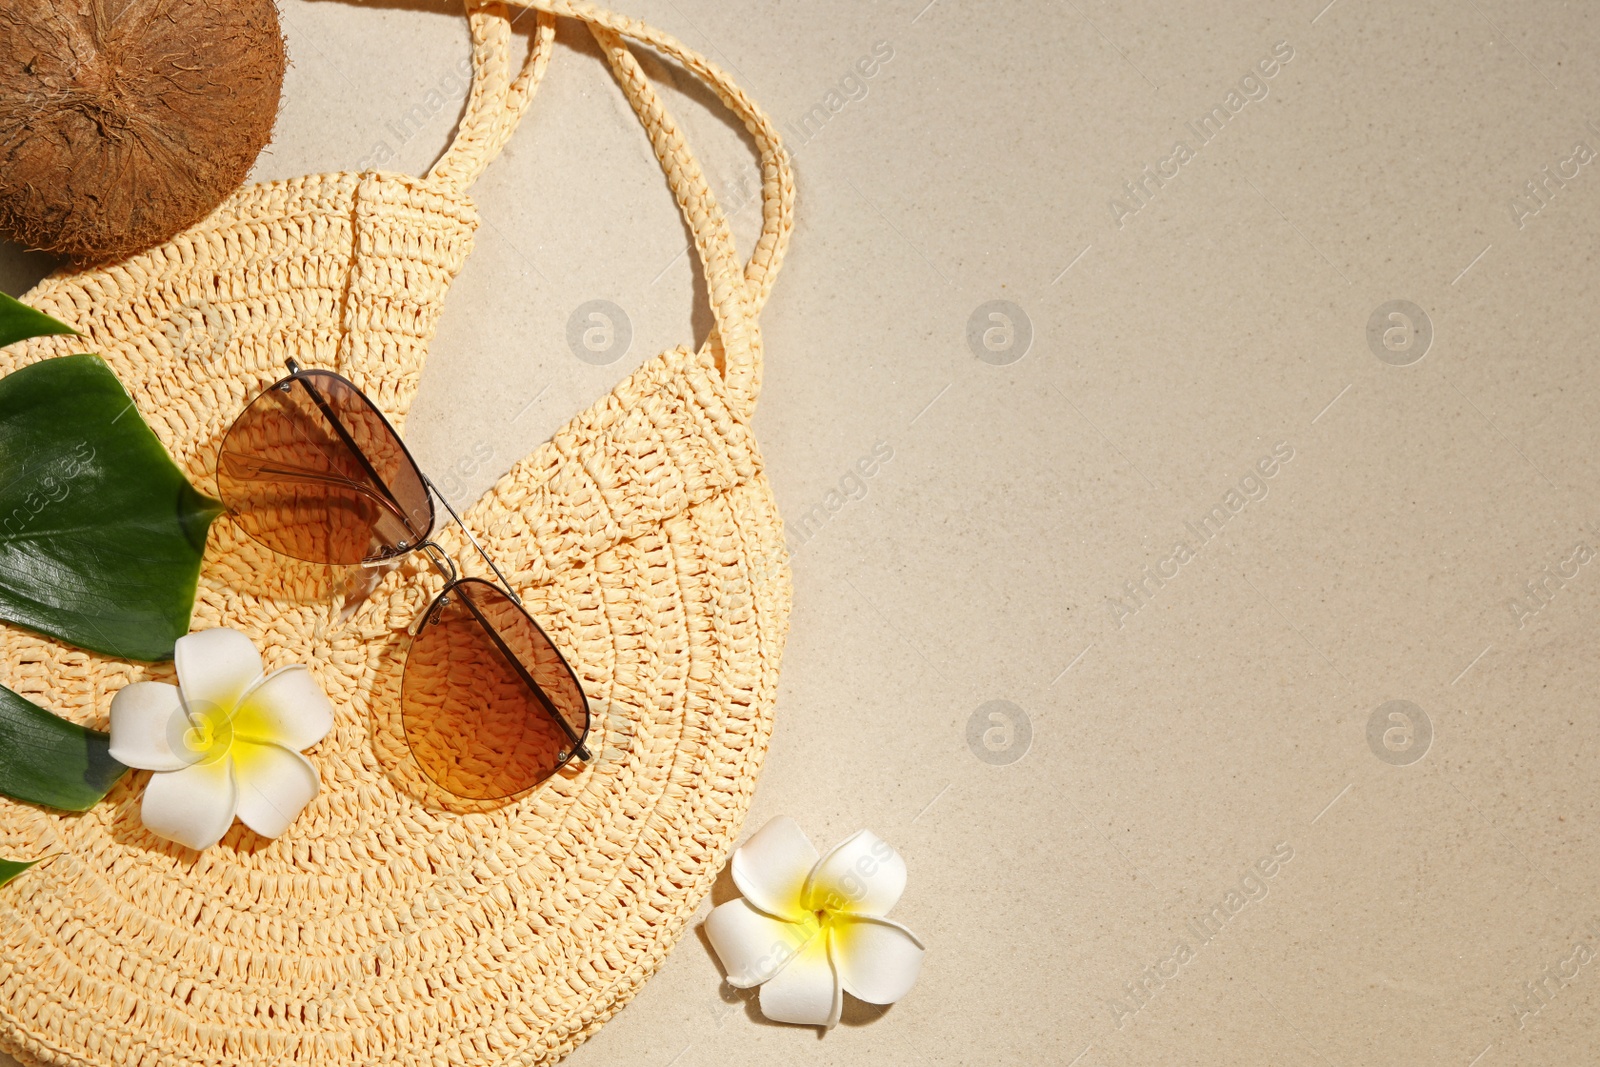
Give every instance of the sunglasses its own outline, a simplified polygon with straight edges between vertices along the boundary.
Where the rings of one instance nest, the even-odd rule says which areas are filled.
[[[385,416],[355,384],[335,372],[301,368],[293,358],[286,361],[290,374],[253,399],[224,435],[216,465],[219,495],[236,522],[253,539],[280,554],[311,563],[375,567],[420,550],[447,581],[411,632],[402,673],[402,718],[407,746],[431,781],[456,796],[476,800],[503,799],[540,784],[572,759],[592,759],[584,744],[591,724],[588,702],[574,672],[443,495],[422,472]],[[443,505],[493,572],[498,583],[459,575],[456,566],[433,540],[436,498]]]

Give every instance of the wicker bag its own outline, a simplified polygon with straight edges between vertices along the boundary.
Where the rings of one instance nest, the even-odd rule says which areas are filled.
[[[273,556],[225,516],[211,527],[193,625],[242,628],[261,646],[267,667],[308,662],[338,710],[332,733],[307,754],[321,771],[322,793],[279,840],[262,839],[237,823],[218,846],[199,854],[149,835],[138,817],[145,774],[128,775],[99,806],[80,817],[0,800],[0,856],[58,854],[0,892],[0,1048],[28,1064],[536,1064],[560,1059],[625,1004],[681,934],[736,838],[767,745],[790,598],[781,527],[749,425],[760,381],[759,313],[792,230],[793,180],[771,123],[719,69],[657,30],[587,5],[541,0],[528,62],[513,72],[505,7],[469,0],[476,77],[454,145],[426,177],[342,172],[248,187],[171,243],[107,269],[50,276],[23,299],[81,329],[87,340],[41,339],[0,351],[0,373],[79,349],[101,352],[195,485],[211,489],[218,439],[247,400],[281,375],[286,355],[351,377],[400,425],[412,399],[446,291],[470,250],[477,217],[466,191],[511,135],[546,67],[558,14],[586,22],[648,133],[701,256],[715,326],[705,347],[661,353],[513,468],[465,517],[581,678],[593,704],[595,761],[572,767],[512,803],[470,805],[436,793],[409,758],[396,722],[405,631],[441,584],[420,559],[401,564],[346,618],[341,571]],[[706,180],[624,39],[657,49],[703,80],[743,121],[761,152],[764,224],[752,258],[742,265]],[[173,681],[172,665],[117,662],[5,627],[0,682],[78,722],[106,729],[111,695],[140,677]],[[202,360],[174,341],[204,326],[217,351]],[[459,561],[476,558],[454,526],[438,537]]]

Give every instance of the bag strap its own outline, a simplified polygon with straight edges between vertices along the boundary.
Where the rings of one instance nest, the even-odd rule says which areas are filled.
[[[761,344],[760,325],[747,297],[746,284],[727,220],[709,189],[700,166],[688,148],[678,126],[646,78],[637,59],[614,31],[594,23],[589,27],[607,57],[614,74],[650,137],[651,144],[691,232],[703,271],[715,325],[705,342],[723,376],[730,397],[746,411],[752,409],[759,389]]]
[[[427,179],[445,182],[463,194],[497,157],[530,104],[533,94],[546,71],[553,48],[555,18],[539,11],[528,54],[514,81],[510,76],[511,23],[503,0],[465,0],[472,40],[473,79],[466,106],[452,144],[428,172]]]
[[[752,99],[717,65],[668,34],[646,24],[582,2],[567,0],[512,0],[517,3],[528,2],[537,9],[584,20],[594,32],[599,29],[638,42],[673,59],[711,88],[720,101],[739,118],[757,146],[762,174],[763,229],[745,271],[751,291],[752,313],[758,313],[765,303],[782,262],[793,227],[794,187],[791,163],[774,124]],[[639,79],[642,100],[654,101],[654,109],[671,123],[649,82]],[[714,206],[715,200],[701,177],[697,183],[704,198]],[[640,115],[648,131],[654,133],[653,120]],[[605,41],[597,31],[596,38],[606,47]]]
[[[692,235],[703,268],[715,326],[705,345],[721,369],[730,398],[746,415],[752,411],[760,388],[762,347],[758,318],[780,269],[794,225],[794,183],[789,158],[771,121],[721,68],[663,31],[578,0],[512,0],[513,5],[534,10],[538,21],[535,41],[518,79],[509,82],[510,23],[500,0],[466,0],[473,28],[475,77],[472,94],[455,143],[429,175],[443,177],[464,190],[500,151],[525,111],[548,62],[556,15],[580,20],[590,28],[646,132]],[[677,125],[624,40],[640,43],[675,60],[704,83],[741,120],[758,148],[762,182],[762,229],[749,260],[741,266],[728,222]]]

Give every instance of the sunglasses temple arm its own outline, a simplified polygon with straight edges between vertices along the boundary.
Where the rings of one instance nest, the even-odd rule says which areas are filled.
[[[444,506],[472,545],[494,573],[505,591],[517,605],[521,606],[522,602],[494,561],[486,552],[445,496],[427,476],[423,474],[423,479],[428,488]]]
[[[592,757],[583,742],[543,690],[477,607],[469,596],[463,595],[460,600],[469,610],[503,655],[538,699],[551,719],[560,727],[572,743],[575,755],[581,760],[590,761]]]

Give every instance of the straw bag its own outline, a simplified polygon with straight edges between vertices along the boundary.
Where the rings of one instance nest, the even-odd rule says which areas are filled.
[[[586,22],[649,135],[703,262],[716,327],[701,351],[678,348],[655,357],[513,469],[465,517],[581,678],[593,704],[595,756],[511,803],[470,805],[429,791],[396,726],[404,631],[441,585],[422,560],[407,560],[341,621],[341,572],[272,555],[224,516],[211,529],[193,627],[235,626],[255,638],[268,667],[308,662],[338,710],[332,734],[307,754],[321,773],[322,793],[279,840],[262,839],[237,823],[218,846],[198,854],[146,833],[137,808],[147,775],[128,775],[98,807],[78,817],[0,799],[0,856],[59,854],[0,891],[0,1048],[28,1064],[532,1064],[556,1061],[625,1004],[681,934],[736,837],[767,745],[790,596],[780,523],[749,425],[761,378],[760,311],[792,230],[793,182],[771,123],[717,67],[652,28],[587,5],[541,0],[529,60],[514,73],[504,6],[469,0],[476,77],[454,145],[425,178],[376,173],[318,175],[246,188],[170,244],[103,270],[52,275],[23,299],[81,329],[85,340],[42,339],[0,351],[0,373],[71,351],[100,351],[193,483],[212,491],[217,441],[246,401],[282,375],[285,356],[349,376],[401,425],[447,290],[470,250],[477,217],[466,190],[511,135],[551,56],[555,14]],[[706,83],[744,122],[761,152],[763,226],[752,259],[742,265],[705,178],[623,38],[661,51]],[[116,662],[6,627],[0,681],[72,720],[106,729],[111,695],[138,678],[173,679],[171,665]],[[218,350],[203,360],[173,344],[194,321],[205,324]],[[437,536],[458,561],[476,558],[454,526]]]

